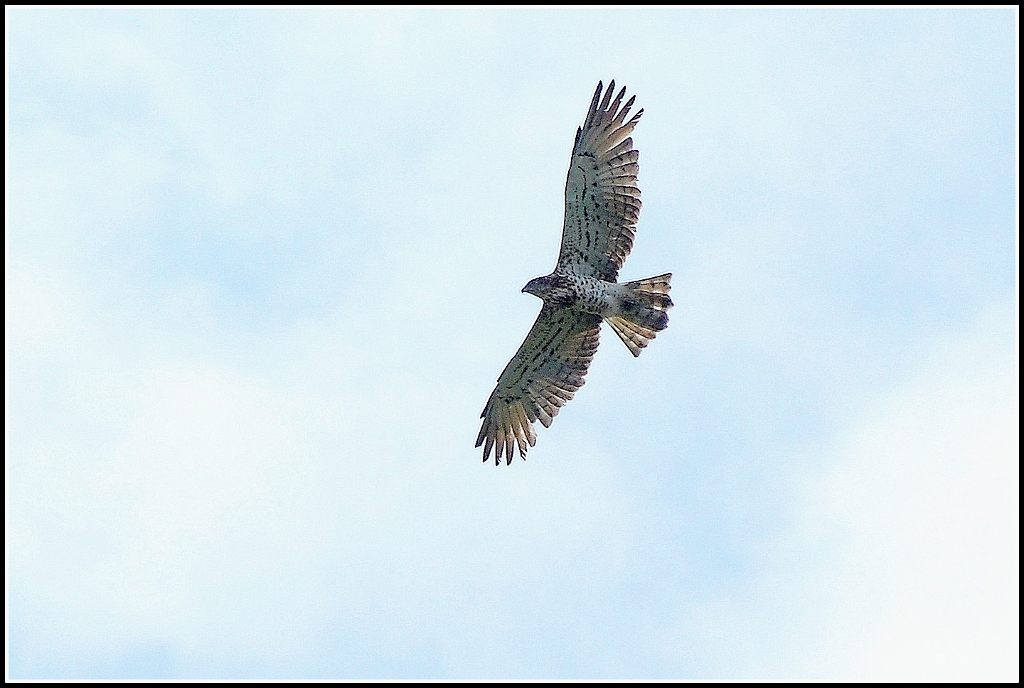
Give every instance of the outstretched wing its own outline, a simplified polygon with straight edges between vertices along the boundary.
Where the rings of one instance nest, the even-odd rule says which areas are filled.
[[[635,149],[629,136],[643,113],[642,109],[626,122],[625,119],[634,101],[634,95],[620,108],[625,88],[612,100],[615,84],[614,79],[601,100],[602,84],[598,83],[585,123],[577,132],[566,184],[564,226],[558,268],[614,282],[625,259],[631,250],[641,207],[640,192],[637,182],[639,152]]]
[[[584,383],[584,378],[598,345],[601,317],[545,304],[524,342],[503,371],[481,415],[483,421],[475,446],[484,444],[483,461],[487,461],[493,445],[496,466],[504,453],[507,463],[511,463],[513,447],[518,443],[519,455],[525,458],[527,447],[536,444],[536,435],[531,424],[538,419],[548,428],[560,409]]]

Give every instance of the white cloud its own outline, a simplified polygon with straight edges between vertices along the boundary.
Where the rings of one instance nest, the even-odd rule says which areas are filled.
[[[796,484],[788,524],[761,542],[763,556],[743,579],[680,604],[674,627],[663,634],[663,651],[681,663],[687,676],[875,680],[1018,680],[1018,645],[1018,375],[1015,305],[1003,303],[988,308],[973,328],[922,347],[920,360],[905,382],[881,400],[869,400],[828,447],[804,447],[811,476]]]
[[[71,281],[50,287],[41,270],[22,264],[10,280],[8,330],[16,344],[9,445],[17,460],[8,470],[7,551],[19,632],[17,671],[45,675],[117,673],[140,643],[169,649],[173,671],[226,672],[308,672],[321,658],[325,636],[338,626],[355,637],[327,654],[357,650],[361,661],[419,651],[464,670],[502,659],[506,650],[463,656],[460,648],[471,635],[511,634],[538,595],[551,597],[549,576],[587,580],[595,560],[603,573],[589,584],[602,588],[621,566],[631,526],[630,508],[599,448],[574,446],[572,462],[530,462],[529,471],[479,466],[471,445],[480,398],[458,384],[439,384],[431,374],[394,377],[388,367],[415,368],[390,349],[345,337],[351,321],[295,325],[275,353],[278,362],[266,371],[233,360],[209,361],[161,347],[136,354],[137,339],[116,334],[128,325],[104,311],[105,330]],[[569,440],[552,436],[552,457]],[[356,670],[340,661],[331,666],[342,675]],[[249,337],[242,346],[266,346]]]
[[[1018,364],[1014,305],[1002,305],[988,309],[972,333],[945,341],[922,364],[916,378],[883,405],[872,410],[840,446],[838,464],[812,486],[803,527],[809,532],[838,534],[837,556],[820,580],[824,638],[823,654],[807,662],[810,674],[873,680],[1018,680],[1019,567]]]

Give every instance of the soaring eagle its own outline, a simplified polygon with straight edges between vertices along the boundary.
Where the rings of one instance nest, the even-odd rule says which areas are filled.
[[[605,319],[635,357],[668,323],[667,309],[673,305],[669,296],[671,273],[622,284],[617,283],[618,272],[631,249],[641,205],[637,179],[639,154],[629,136],[642,116],[642,109],[626,122],[635,95],[621,106],[625,87],[613,98],[615,84],[612,80],[602,99],[602,82],[598,83],[583,126],[577,129],[565,190],[565,212],[562,239],[557,265],[551,274],[531,280],[522,290],[544,300],[540,314],[519,350],[504,369],[480,417],[484,419],[475,446],[484,444],[483,459],[486,463],[493,446],[496,466],[503,454],[510,465],[516,444],[522,458],[537,439],[532,424],[539,419],[545,428],[581,386],[598,344],[601,322]]]

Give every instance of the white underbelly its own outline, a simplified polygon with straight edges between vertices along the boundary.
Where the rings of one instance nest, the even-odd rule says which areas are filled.
[[[576,308],[583,312],[607,317],[616,314],[618,310],[618,302],[617,285],[592,278],[577,276],[575,287],[577,299]]]

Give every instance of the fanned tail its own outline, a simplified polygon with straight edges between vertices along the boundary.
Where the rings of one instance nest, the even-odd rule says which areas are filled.
[[[641,351],[655,337],[657,332],[665,329],[668,325],[668,315],[666,311],[673,306],[669,293],[671,286],[671,272],[661,275],[622,284],[627,293],[622,297],[620,314],[605,319],[634,356],[638,357]]]

